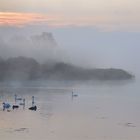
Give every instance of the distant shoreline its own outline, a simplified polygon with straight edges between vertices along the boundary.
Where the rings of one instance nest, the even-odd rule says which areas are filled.
[[[133,79],[136,77],[135,76],[122,69],[111,68],[107,69],[96,68],[96,69],[83,68],[78,66],[74,66],[74,65],[62,62],[45,63],[43,64],[38,63],[35,59],[31,58],[24,57],[20,56],[21,57],[15,57],[5,60],[1,58],[0,61],[0,81],[11,80],[57,80],[80,80],[78,81],[93,80],[105,81],[114,80],[126,80]]]

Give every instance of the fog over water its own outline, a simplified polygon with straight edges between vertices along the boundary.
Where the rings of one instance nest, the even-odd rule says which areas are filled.
[[[25,56],[32,62],[36,62],[33,60],[28,58],[30,57],[34,58],[40,63],[49,62],[51,63],[55,61],[68,63],[85,68],[121,68],[137,76],[134,80],[110,81],[103,81],[53,80],[29,80],[31,81],[8,80],[0,83],[0,139],[7,140],[32,140],[82,140],[135,140],[140,139],[139,131],[140,129],[140,123],[139,119],[140,115],[139,106],[140,93],[139,86],[140,83],[139,78],[139,64],[138,57],[139,59],[138,47],[140,43],[138,39],[138,33],[125,33],[101,32],[91,28],[77,28],[49,29],[41,27],[36,28],[30,27],[22,28],[1,28],[0,36],[0,56],[6,60],[10,57]],[[2,104],[4,102],[14,105],[14,95],[16,94],[22,98],[26,98],[25,107],[21,106],[17,110],[3,111]],[[37,107],[37,111],[31,111],[27,109],[32,106],[32,96],[35,96],[35,104]],[[21,57],[20,60],[27,60]],[[77,96],[72,96],[72,92],[76,95]],[[24,73],[24,67],[22,69]]]
[[[0,0],[0,140],[140,140],[140,13],[140,0],[76,0]]]
[[[1,36],[0,43],[1,41],[0,50],[1,48],[0,55],[6,57],[23,55],[24,56],[34,57],[41,61],[45,61],[51,59],[59,61],[63,61],[68,62],[85,67],[100,68],[121,68],[129,71],[138,75],[139,75],[139,60],[138,62],[139,56],[139,33],[133,32],[104,32],[96,30],[97,29],[87,27],[83,28],[78,27],[70,28],[62,28],[50,29],[46,27],[40,27],[28,26],[30,27],[19,28],[9,27],[1,28],[0,36]],[[39,43],[36,42],[35,36],[42,37],[45,32],[50,33],[53,39],[45,43],[43,39],[40,39]]]
[[[23,83],[17,82],[5,83],[0,83],[0,104],[4,101],[9,103],[14,104],[14,94],[17,93],[18,97],[26,98],[26,104],[24,110],[22,106],[17,110],[11,110],[10,112],[2,111],[2,106],[0,109],[0,137],[4,140],[8,140],[9,138],[12,140],[24,140],[26,137],[26,140],[34,140],[43,139],[56,140],[60,139],[63,140],[67,139],[80,140],[120,140],[125,139],[129,140],[133,139],[135,140],[140,138],[139,135],[140,123],[139,119],[140,115],[139,106],[140,108],[139,99],[139,82],[110,82],[106,83],[88,82],[84,82],[62,81],[63,82],[57,81],[32,81]],[[31,106],[31,97],[35,95],[35,103],[38,107],[37,111],[33,112],[27,109]],[[72,97],[71,91],[78,95],[77,97]]]

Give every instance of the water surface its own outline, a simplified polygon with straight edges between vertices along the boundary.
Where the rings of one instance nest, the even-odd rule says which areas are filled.
[[[140,98],[139,81],[127,82],[87,82],[57,81],[53,81],[49,82],[45,81],[35,81],[33,82],[9,82],[1,83],[0,86],[0,139],[5,140],[72,140],[136,140],[140,139]],[[26,105],[24,109],[21,105],[18,110],[12,110],[9,112],[2,110],[2,102],[9,102],[10,104],[14,104],[14,94],[17,94],[18,96],[26,99]],[[39,109],[36,111],[31,111],[27,108],[31,106],[31,97],[35,95],[35,103]],[[72,97],[72,91],[79,96],[77,97]]]

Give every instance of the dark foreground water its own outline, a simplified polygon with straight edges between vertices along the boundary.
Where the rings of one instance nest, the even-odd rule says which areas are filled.
[[[57,81],[53,82],[41,81],[34,82],[7,82],[0,84],[0,140],[139,140],[140,138],[140,81],[124,82],[96,82],[79,82]],[[12,110],[9,112],[2,110],[2,102],[9,102],[10,104],[14,104],[14,94],[17,94],[18,96],[26,99],[26,105],[24,109],[21,105],[18,110]],[[27,108],[31,106],[31,97],[35,95],[35,102],[38,108],[38,111],[31,111]],[[72,97],[72,89],[78,97]]]

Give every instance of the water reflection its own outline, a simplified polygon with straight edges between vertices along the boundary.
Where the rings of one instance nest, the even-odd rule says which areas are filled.
[[[139,87],[136,83],[132,84],[124,85],[112,85],[114,86],[108,84],[104,85],[90,84],[67,83],[63,82],[58,84],[46,83],[40,84],[37,82],[33,83],[29,83],[21,84],[16,85],[16,84],[0,86],[0,105],[4,101],[15,105],[15,100],[14,95],[16,94],[23,99],[25,98],[25,109],[22,105],[19,109],[11,110],[10,112],[2,111],[2,105],[0,112],[0,138],[4,140],[26,140],[39,140],[37,139],[46,140],[46,139],[53,140],[59,140],[57,139],[66,140],[120,140],[125,139],[129,140],[136,139],[140,139],[139,135],[140,125],[139,116],[140,118],[140,112],[139,110],[140,106],[139,101],[140,97],[139,92]],[[29,107],[32,106],[32,96],[36,97],[35,98],[35,102],[38,108],[36,112],[28,110]],[[72,91],[79,96],[72,96]]]

